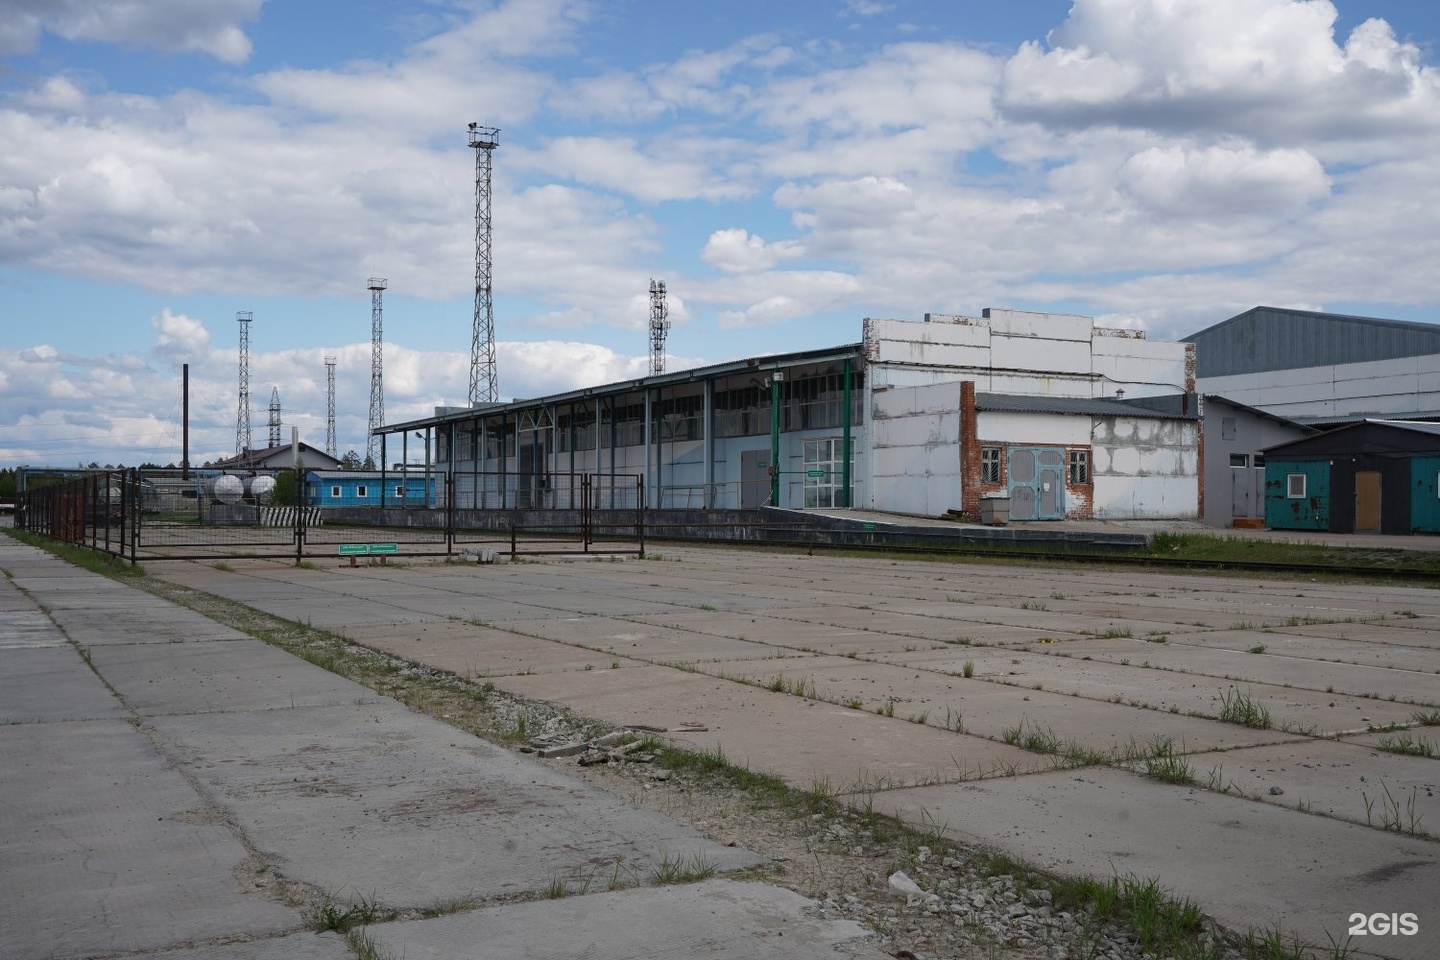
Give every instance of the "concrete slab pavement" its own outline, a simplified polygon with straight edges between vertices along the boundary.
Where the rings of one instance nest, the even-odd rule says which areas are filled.
[[[368,929],[380,946],[407,960],[447,960],[474,955],[476,945],[483,944],[486,956],[555,960],[589,960],[596,957],[708,958],[719,960],[886,960],[891,956],[868,943],[867,931],[854,922],[817,920],[808,913],[806,899],[784,890],[761,891],[754,885],[714,879],[694,885],[653,890],[633,890],[478,911],[421,922],[382,924]]]
[[[1432,842],[1199,789],[1180,789],[1116,769],[1088,769],[962,784],[893,791],[875,797],[875,807],[912,821],[939,825],[951,837],[997,848],[1062,874],[1156,877],[1177,896],[1192,899],[1224,923],[1240,929],[1255,925],[1258,910],[1313,945],[1344,942],[1352,913],[1413,913],[1420,918],[1420,936],[1389,936],[1351,943],[1354,952],[1407,960],[1434,960],[1436,941],[1436,904],[1440,902],[1440,862]]]
[[[763,863],[762,855],[705,839],[698,832],[463,733],[255,640],[216,639],[161,643],[124,621],[99,643],[76,643],[7,577],[9,609],[0,619],[0,770],[0,956],[13,960],[147,956],[172,960],[341,960],[355,955],[336,935],[314,936],[299,911],[268,896],[277,876],[343,898],[359,895],[391,907],[435,905],[540,894],[557,881],[579,890],[601,872],[626,884],[648,884],[666,861],[724,871]],[[519,956],[625,957],[649,946],[675,944],[701,960],[730,960],[777,942],[773,956],[880,958],[854,924],[813,920],[803,898],[764,883],[714,882],[703,895],[648,887],[633,899],[607,894],[590,910],[583,895],[567,898],[563,910],[603,918],[603,937],[535,920],[555,912],[550,901],[492,906],[474,921],[492,937],[542,939],[553,954],[519,951]],[[0,571],[67,572],[44,586],[48,600],[66,596],[65,609],[92,618],[114,609],[114,582],[82,575],[34,550],[0,537]],[[386,925],[386,936],[420,954],[443,925],[406,921]],[[195,615],[164,603],[166,624]],[[155,609],[153,595],[135,593],[136,609]],[[450,928],[468,930],[463,914]]]
[[[705,723],[707,731],[683,734],[685,742],[809,786],[819,777],[839,786],[919,784],[941,801],[969,785],[939,771],[972,752],[1011,777],[983,781],[1021,792],[1096,774],[1110,791],[1076,803],[1068,818],[1033,817],[1022,824],[1024,837],[980,819],[990,843],[1022,857],[1065,842],[1072,832],[1100,835],[1136,797],[1110,784],[1133,782],[1156,811],[1153,829],[1113,833],[1105,862],[1087,861],[1102,876],[1115,864],[1135,864],[1172,886],[1177,876],[1206,896],[1224,888],[1224,918],[1242,928],[1290,921],[1289,899],[1269,910],[1271,881],[1263,859],[1313,848],[1316,861],[1339,870],[1355,845],[1401,841],[1429,851],[1427,805],[1415,837],[1318,816],[1320,804],[1342,811],[1354,804],[1354,788],[1325,778],[1362,770],[1423,789],[1435,760],[1390,755],[1339,766],[1370,748],[1187,716],[1184,709],[1216,713],[1218,693],[1234,686],[1265,702],[1278,722],[1344,730],[1379,722],[1408,722],[1414,706],[1399,702],[1401,693],[1423,699],[1435,669],[1440,593],[1428,590],[1066,569],[1053,571],[856,560],[666,548],[666,563],[529,563],[515,567],[449,567],[431,574],[415,568],[365,575],[417,583],[416,594],[387,593],[396,607],[387,617],[369,602],[340,629],[378,635],[393,624],[402,638],[422,596],[454,611],[457,595],[486,627],[451,622],[439,662],[477,655],[513,626],[516,652],[534,635],[547,667],[494,677],[500,688],[618,723]],[[1190,757],[1202,780],[1212,765],[1230,775],[1231,755],[1247,762],[1244,797],[1143,780],[1124,770],[1055,771],[1055,759],[995,742],[1021,720],[1100,749],[1168,737]],[[1175,831],[1160,847],[1161,824],[1216,805],[1275,819],[1279,838],[1237,874],[1207,847],[1218,824]],[[1300,885],[1319,913],[1293,913],[1306,936],[1324,934],[1313,917],[1343,913],[1354,888],[1313,878]],[[1310,813],[1297,808],[1299,795],[1270,795],[1262,773],[1293,760]],[[1381,864],[1365,882],[1369,904],[1381,902],[1412,880]],[[324,596],[329,571],[266,571],[261,564],[231,577],[288,577]],[[619,650],[631,642],[623,670],[586,669],[589,646]],[[866,705],[861,711],[793,695],[813,680],[819,696]],[[997,666],[993,677],[956,678],[966,659]],[[966,736],[940,728],[947,705],[962,709]],[[509,621],[484,615],[489,605],[507,615],[518,601],[530,605],[531,615]],[[1142,668],[1142,649],[1162,648],[1167,670]],[[1142,644],[1137,624],[1167,638],[1166,644]],[[1256,644],[1286,648],[1283,657],[1248,654]],[[1132,637],[1103,637],[1110,624],[1128,625]],[[1332,851],[1331,830],[1357,830]],[[1227,856],[1246,858],[1248,845],[1226,843]],[[573,667],[553,644],[574,646]],[[894,718],[874,712],[886,701],[894,703]],[[1009,676],[1015,658],[1030,674]],[[880,791],[905,810],[903,794]],[[775,676],[783,677],[785,690],[768,689]],[[420,642],[415,659],[433,663]],[[1390,942],[1370,941],[1381,956]],[[925,712],[927,724],[904,722]]]

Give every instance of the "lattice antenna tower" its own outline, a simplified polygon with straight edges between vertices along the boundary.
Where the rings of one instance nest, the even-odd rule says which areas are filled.
[[[333,356],[325,356],[324,361],[327,371],[327,411],[325,451],[328,456],[338,459],[336,433],[335,367],[337,358]]]
[[[272,448],[279,446],[281,441],[281,405],[277,387],[272,387],[272,393],[268,410],[269,414],[268,429],[269,429],[268,446]]]
[[[370,278],[366,283],[371,292],[372,308],[372,369],[369,414],[369,433],[367,437],[366,459],[376,468],[380,465],[380,438],[376,431],[382,426],[384,418],[383,400],[383,292],[387,286],[387,280],[383,278]]]
[[[246,457],[252,445],[250,409],[249,378],[250,326],[254,315],[249,311],[237,311],[236,318],[239,328],[239,354],[238,395],[236,437],[236,457]]]
[[[471,405],[498,401],[492,289],[491,188],[492,154],[498,143],[499,129],[470,123],[468,127],[468,145],[476,150],[476,203],[475,220],[476,246],[474,310],[469,398]]]
[[[668,319],[668,308],[666,298],[666,282],[652,279],[650,283],[650,371],[653,376],[665,373],[666,347],[666,337],[671,325]]]

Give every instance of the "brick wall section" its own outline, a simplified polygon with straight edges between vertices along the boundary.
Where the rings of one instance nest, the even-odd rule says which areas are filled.
[[[976,392],[974,381],[961,381],[960,386],[960,410],[961,502],[962,512],[971,517],[978,517],[981,488],[981,454],[978,439],[978,426],[976,410]]]

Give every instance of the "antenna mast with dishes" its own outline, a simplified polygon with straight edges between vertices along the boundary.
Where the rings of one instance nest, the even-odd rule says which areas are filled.
[[[327,371],[327,415],[326,444],[325,451],[330,457],[338,459],[336,435],[335,371],[336,357],[332,356],[325,356],[324,361]]]
[[[491,176],[493,151],[498,145],[498,128],[481,126],[473,122],[468,125],[468,145],[476,150],[476,194],[475,227],[476,241],[475,290],[469,401],[472,405],[497,402],[498,398],[492,293],[491,234]]]
[[[657,281],[652,279],[650,285],[651,310],[650,315],[650,371],[652,375],[664,374],[665,369],[665,346],[667,333],[670,327],[666,297],[666,285],[664,281]]]
[[[254,315],[249,311],[237,311],[236,320],[239,326],[239,361],[236,439],[236,457],[246,457],[251,449],[252,442],[249,395],[250,326]]]
[[[272,393],[268,410],[269,414],[268,429],[269,429],[268,446],[272,448],[279,446],[281,441],[281,405],[277,387],[272,387]]]
[[[383,278],[370,278],[367,282],[372,301],[372,371],[366,458],[374,468],[380,468],[380,438],[376,432],[383,425],[383,292],[387,286],[387,280]]]

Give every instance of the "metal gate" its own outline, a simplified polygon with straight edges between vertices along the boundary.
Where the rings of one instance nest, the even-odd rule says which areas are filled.
[[[646,506],[643,478],[635,475],[551,474],[446,474],[424,504],[399,507],[353,507],[283,506],[272,503],[277,489],[304,502],[303,486],[267,472],[225,473],[214,471],[40,471],[28,469],[29,483],[17,498],[16,527],[135,561],[247,558],[311,558],[345,556],[448,556],[467,545],[483,545],[512,555],[603,551],[643,556]]]

